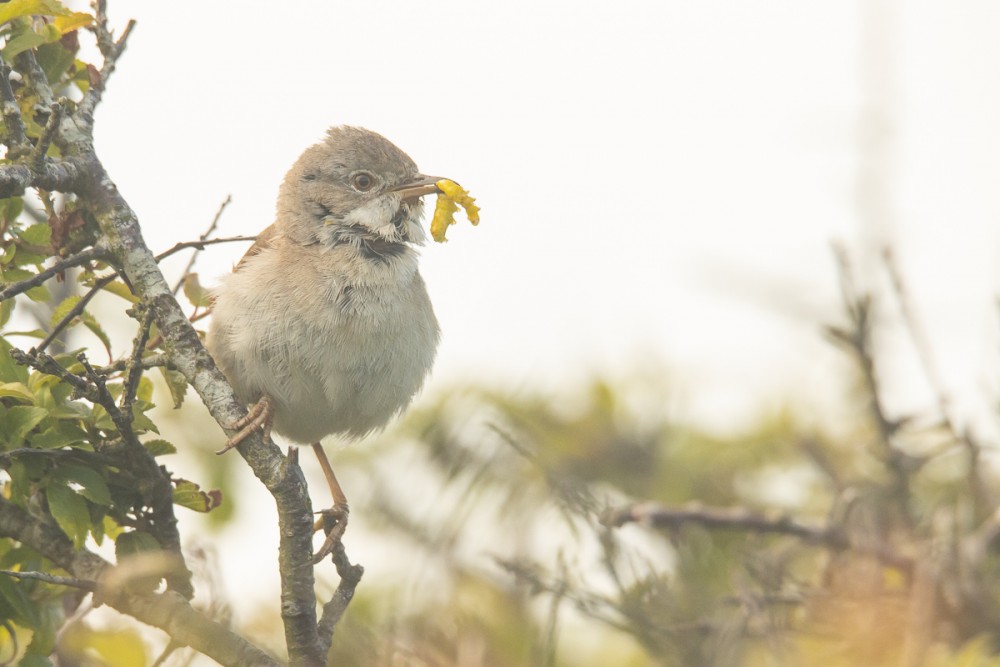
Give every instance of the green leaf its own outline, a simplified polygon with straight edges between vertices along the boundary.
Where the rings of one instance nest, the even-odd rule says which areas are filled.
[[[126,566],[130,559],[140,559],[146,554],[155,554],[161,551],[159,544],[152,536],[143,532],[133,531],[119,534],[115,540],[116,563],[121,567]],[[156,576],[134,576],[128,580],[127,587],[136,592],[150,592],[156,588],[159,582],[160,578]]]
[[[21,446],[27,434],[47,416],[48,412],[42,408],[26,406],[17,406],[6,408],[0,405],[0,432],[5,436],[6,444],[11,447]]]
[[[159,430],[155,423],[145,414],[145,410],[155,407],[151,404],[146,404],[142,401],[137,401],[133,406],[133,415],[132,426],[135,431],[140,432],[151,432],[159,434]],[[147,407],[143,407],[144,403]]]
[[[175,409],[179,409],[183,404],[188,385],[186,379],[183,374],[178,371],[160,367],[160,371],[165,381],[170,392],[173,403]]]
[[[74,63],[76,53],[66,48],[61,40],[40,46],[36,51],[36,58],[46,75],[47,80],[54,83],[60,81]],[[65,34],[66,30],[60,30]]]
[[[28,369],[16,363],[10,355],[12,347],[4,338],[0,337],[0,381],[9,382],[16,382],[27,383],[29,376]]]
[[[49,658],[43,655],[32,653],[27,653],[18,663],[19,667],[53,667],[53,664]]]
[[[0,218],[8,225],[14,222],[23,211],[23,199],[20,197],[11,197],[0,199]],[[2,7],[0,7],[0,14],[2,14]],[[11,6],[8,3],[7,7]]]
[[[212,301],[210,293],[202,287],[197,273],[190,273],[184,277],[183,288],[184,294],[192,305],[196,307],[209,307]]]
[[[153,384],[151,380],[143,374],[139,380],[137,388],[136,397],[140,400],[147,403],[151,403],[153,396]]]
[[[119,280],[115,280],[104,286],[103,290],[116,295],[132,303],[138,303],[139,299],[135,296],[123,282]]]
[[[145,553],[160,551],[160,546],[154,537],[147,533],[135,531],[121,533],[115,540],[115,546],[116,560],[119,564],[124,558]]]
[[[160,439],[154,439],[143,443],[143,445],[151,455],[155,457],[164,455],[177,453],[176,447],[167,441]]]
[[[81,297],[78,295],[72,295],[63,300],[54,310],[50,318],[50,326],[53,327],[66,317],[73,308],[79,302]]]
[[[30,598],[24,589],[23,584],[14,580],[8,575],[0,574],[0,618],[8,618],[25,627],[33,628],[40,624],[38,612]]]
[[[24,230],[20,235],[23,241],[36,246],[47,246],[51,245],[51,228],[46,222],[32,225]]]
[[[48,500],[50,512],[60,527],[70,538],[78,550],[83,547],[90,528],[90,515],[84,497],[67,487],[53,484],[46,487],[46,496]]]
[[[4,23],[16,18],[31,15],[65,16],[71,13],[59,0],[12,0],[0,6],[0,23]]]
[[[98,471],[81,465],[64,463],[59,465],[52,475],[52,481],[64,484],[76,483],[83,488],[78,492],[83,496],[94,503],[107,506],[111,505],[111,498],[106,481]]]
[[[39,285],[26,291],[25,294],[35,302],[44,303],[51,301],[51,295],[48,289],[45,285]]]
[[[89,14],[82,12],[74,12],[59,16],[54,19],[53,23],[60,32],[64,35],[75,30],[89,26],[95,21],[95,17]]]
[[[13,260],[16,253],[17,248],[15,244],[11,243],[4,249],[4,253],[0,257],[0,264],[5,266],[9,264]],[[4,201],[10,201],[8,200],[1,200]]]
[[[41,45],[57,41],[63,36],[56,26],[49,23],[33,28],[29,22],[24,29],[15,28],[13,35],[8,41],[2,51],[4,58],[11,59],[23,52],[37,47]]]
[[[5,336],[20,336],[34,338],[42,340],[47,337],[47,333],[40,329],[33,329],[35,330],[21,331],[13,331],[5,332]],[[0,327],[4,323],[4,319],[0,318]],[[13,303],[13,300],[3,302],[4,304]]]
[[[9,382],[5,383],[0,383],[0,398],[5,397],[12,397],[34,403],[35,397],[33,393],[23,383],[17,382]]]
[[[56,449],[76,444],[87,442],[87,433],[75,425],[63,423],[53,427],[51,427],[40,433],[32,434],[29,438],[29,443],[31,447],[39,449]]]
[[[15,303],[15,299],[8,299],[0,303],[0,328],[7,324],[13,311]]]
[[[18,247],[15,254],[15,258],[12,263],[17,266],[24,266],[28,265],[39,266],[46,260],[48,254],[42,254],[36,251],[35,247],[22,245]]]
[[[222,494],[221,490],[202,491],[198,485],[190,481],[182,479],[174,479],[175,487],[173,494],[173,500],[175,504],[200,512],[208,512],[222,504]]]

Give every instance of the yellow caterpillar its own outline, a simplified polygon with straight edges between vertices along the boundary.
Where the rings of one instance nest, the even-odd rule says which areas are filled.
[[[436,186],[440,190],[430,228],[433,239],[438,243],[447,241],[445,236],[448,226],[456,223],[454,215],[460,205],[464,208],[469,221],[474,225],[479,224],[479,207],[474,204],[475,200],[467,191],[454,181],[443,179],[436,182]]]

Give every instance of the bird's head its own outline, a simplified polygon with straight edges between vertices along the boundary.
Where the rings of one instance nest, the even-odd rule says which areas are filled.
[[[329,129],[324,140],[306,150],[288,173],[281,187],[277,208],[277,224],[286,238],[301,244],[379,243],[388,244],[423,243],[426,237],[420,222],[423,211],[421,196],[439,191],[434,184],[440,178],[421,175],[411,158],[381,135],[362,128],[341,126]]]

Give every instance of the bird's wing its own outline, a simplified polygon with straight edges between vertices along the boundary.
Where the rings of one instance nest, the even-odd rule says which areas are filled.
[[[276,225],[272,224],[264,230],[257,236],[255,241],[236,265],[233,270],[235,272],[240,270],[245,264],[248,258],[252,257],[260,253],[264,250],[274,247],[276,239],[281,235]]]

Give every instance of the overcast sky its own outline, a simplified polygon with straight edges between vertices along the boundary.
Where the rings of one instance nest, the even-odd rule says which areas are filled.
[[[482,206],[482,224],[475,229],[460,221],[447,244],[427,246],[421,264],[445,335],[427,396],[464,380],[492,382],[513,391],[555,390],[592,373],[664,372],[682,388],[684,410],[716,428],[736,425],[761,406],[831,401],[838,358],[818,333],[837,313],[837,281],[829,243],[837,240],[858,251],[883,240],[894,243],[946,381],[964,416],[983,414],[997,384],[996,302],[1000,205],[1000,6],[992,0],[951,3],[908,0],[572,2],[268,2],[215,0],[190,9],[163,2],[110,2],[114,22],[139,21],[99,111],[97,145],[107,169],[139,216],[153,250],[198,237],[228,193],[234,197],[222,220],[220,235],[254,234],[272,222],[277,185],[298,154],[333,124],[358,124],[382,133],[410,154],[424,172],[450,177],[467,187]],[[243,530],[221,544],[231,589],[265,566],[246,558],[250,552],[272,559],[274,534]],[[905,344],[884,357],[902,404],[926,401]],[[221,245],[204,254],[198,266],[204,284],[216,284],[246,248]],[[270,499],[258,488],[239,497],[244,517],[273,516]],[[165,266],[171,281],[184,263]]]
[[[253,2],[204,2],[192,13],[169,3],[111,3],[115,22],[139,22],[99,113],[97,146],[110,172],[138,214],[154,250],[199,235],[227,193],[235,199],[222,220],[222,235],[255,233],[271,222],[278,183],[298,154],[333,124],[358,124],[380,132],[406,150],[424,171],[457,179],[480,200],[483,223],[451,229],[449,244],[425,248],[422,265],[445,335],[430,391],[470,377],[518,388],[551,388],[599,369],[619,373],[661,365],[686,386],[693,411],[734,418],[793,393],[800,398],[825,383],[831,357],[815,332],[820,322],[835,315],[836,281],[828,243],[893,240],[933,335],[949,345],[941,362],[959,394],[984,382],[984,363],[993,359],[1000,172],[1000,6],[993,2],[621,2]],[[878,221],[858,214],[858,177],[873,168],[889,198]],[[224,245],[206,254],[198,266],[204,282],[213,285],[244,250]],[[882,136],[874,162],[864,156],[862,136]],[[885,135],[862,132],[874,112],[887,120]]]

